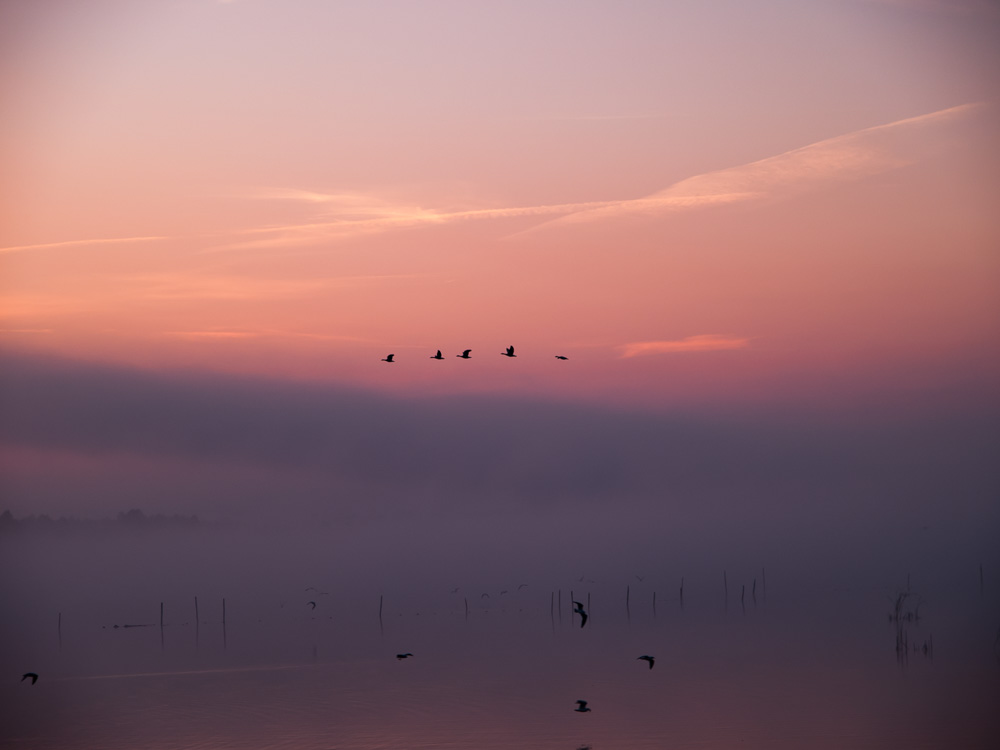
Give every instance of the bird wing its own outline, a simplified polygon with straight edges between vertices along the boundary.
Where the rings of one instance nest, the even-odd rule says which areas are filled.
[[[463,355],[464,357],[468,357],[470,355],[471,351],[471,349],[468,349],[463,351]]]

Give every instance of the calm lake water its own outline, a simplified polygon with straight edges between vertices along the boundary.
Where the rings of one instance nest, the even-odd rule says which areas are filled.
[[[904,614],[920,602],[919,620],[889,621],[893,596],[905,589],[905,577],[894,589],[892,573],[856,584],[827,579],[809,586],[792,567],[727,569],[728,600],[718,567],[690,565],[681,604],[678,575],[608,570],[582,577],[547,571],[509,576],[457,567],[431,572],[398,567],[398,586],[331,564],[344,561],[300,550],[283,566],[253,545],[207,574],[200,564],[209,543],[173,538],[123,541],[6,539],[4,554],[0,746],[14,748],[360,748],[617,748],[994,748],[1000,737],[1000,615],[995,586],[981,589],[975,577],[915,576]],[[590,618],[583,629],[570,609],[570,594],[589,604]],[[165,548],[183,554],[193,565],[166,564]],[[57,544],[64,554],[54,559],[40,554],[47,544]],[[27,670],[41,675],[36,686],[18,680]],[[574,712],[577,699],[589,701],[590,713]],[[561,591],[562,609],[551,609],[553,592]],[[910,644],[905,655],[896,648],[899,635]],[[637,656],[655,655],[653,670]],[[164,628],[159,627],[159,602],[164,601]],[[226,625],[222,625],[222,595],[226,595]],[[193,619],[197,594],[200,623]]]

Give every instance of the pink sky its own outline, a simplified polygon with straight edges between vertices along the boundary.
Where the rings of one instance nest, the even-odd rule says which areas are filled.
[[[887,1],[651,3],[360,3],[324,1],[46,2],[6,4],[0,12],[0,149],[0,346],[145,367],[206,369],[364,385],[408,392],[494,391],[666,403],[842,394],[940,386],[971,379],[987,385],[1000,374],[998,89],[1000,10],[986,2]],[[498,356],[509,343],[518,347],[516,361]],[[469,363],[453,355],[472,347]],[[447,362],[427,359],[440,347]]]

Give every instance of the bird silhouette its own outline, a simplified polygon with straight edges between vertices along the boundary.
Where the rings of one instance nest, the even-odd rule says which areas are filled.
[[[32,686],[38,679],[38,674],[31,672],[23,674],[21,680],[22,682],[26,679],[30,678]]]
[[[584,700],[577,700],[578,707],[573,711],[580,712],[590,712],[592,709],[589,708],[587,704],[588,702]]]
[[[525,584],[523,583],[518,585],[518,590],[520,590],[528,586],[528,584]]]
[[[408,652],[406,653],[400,653],[396,654],[397,661],[398,660],[403,660],[409,657],[413,657],[413,654]]]
[[[574,608],[574,613],[581,615],[581,628],[583,628],[587,622],[588,616],[586,612],[583,607],[582,603],[575,601],[573,602]]]
[[[568,357],[561,355],[555,355],[555,358],[559,360],[568,360]]]
[[[518,356],[514,352],[514,346],[510,345],[512,346],[507,347],[506,352],[501,352],[502,356],[514,357]]]
[[[472,358],[470,357],[471,349],[466,349],[460,354],[456,355],[456,357],[467,359]]]
[[[643,655],[637,658],[637,660],[644,660],[648,662],[650,671],[653,667],[655,662],[655,657],[648,655]]]
[[[441,350],[437,350],[436,354],[431,356],[430,358],[439,360],[443,360],[443,358]]]
[[[388,354],[387,357],[380,360],[385,362],[392,363],[394,360],[394,354]]]
[[[316,607],[317,606],[315,601],[310,601],[306,603],[314,610]]]

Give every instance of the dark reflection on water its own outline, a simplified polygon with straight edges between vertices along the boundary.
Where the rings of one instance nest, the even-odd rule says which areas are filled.
[[[608,570],[597,576],[512,574],[506,583],[466,568],[448,577],[407,571],[404,586],[346,573],[324,573],[325,559],[306,571],[296,558],[283,570],[248,553],[208,575],[202,567],[144,568],[136,548],[108,546],[99,552],[82,540],[71,573],[22,562],[39,550],[14,540],[3,561],[22,560],[20,574],[5,576],[2,663],[0,745],[15,748],[546,748],[987,748],[1000,737],[1000,667],[994,643],[1000,615],[994,593],[974,579],[925,586],[919,616],[906,621],[908,643],[920,646],[933,635],[933,652],[913,647],[901,661],[893,602],[900,592],[884,586],[791,585],[795,571],[769,568],[767,598],[734,595],[734,583],[751,590],[760,566],[728,571],[728,608],[720,568],[687,571],[682,606],[677,575]],[[582,629],[570,611],[570,594],[587,603],[588,624]],[[16,681],[29,669],[42,675],[36,686]],[[101,553],[135,565],[108,566]],[[656,656],[655,669],[636,658],[644,653]],[[588,701],[589,713],[574,712],[579,699]],[[164,627],[159,627],[160,596],[164,604]]]

